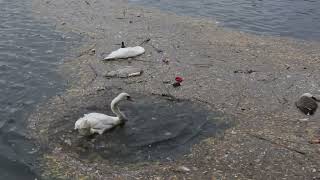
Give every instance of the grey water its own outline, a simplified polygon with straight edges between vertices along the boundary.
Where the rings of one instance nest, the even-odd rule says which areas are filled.
[[[129,0],[129,2],[159,8],[163,10],[175,12],[182,15],[187,15],[205,17],[211,18],[218,22],[222,26],[235,29],[242,31],[261,35],[284,36],[307,40],[318,41],[320,40],[320,1],[316,0]]]
[[[26,120],[30,112],[34,109],[35,105],[51,96],[63,91],[66,84],[57,73],[57,67],[66,56],[67,50],[79,44],[81,37],[74,34],[66,34],[56,31],[54,26],[33,17],[31,9],[31,2],[26,0],[0,0],[0,179],[35,179],[37,175],[34,167],[37,149],[26,135]],[[223,26],[237,29],[243,31],[257,34],[281,36],[285,36],[310,40],[320,40],[320,1],[314,0],[241,0],[235,1],[229,0],[129,0],[129,2],[155,7],[169,11],[173,11],[179,14],[212,18],[219,22]]]
[[[61,92],[66,85],[59,76],[57,72],[57,67],[66,55],[66,50],[71,47],[76,45],[81,41],[81,37],[71,34],[65,34],[55,31],[53,25],[45,23],[42,20],[33,18],[31,7],[32,2],[24,0],[0,0],[0,179],[4,179],[8,180],[15,179],[35,179],[37,175],[34,168],[37,149],[32,142],[26,135],[26,119],[36,104],[57,93]]]
[[[114,164],[122,164],[152,161],[171,161],[179,158],[189,153],[193,145],[208,137],[221,137],[226,130],[234,126],[235,122],[233,116],[217,110],[209,109],[198,103],[185,100],[174,99],[162,96],[143,94],[128,92],[135,100],[132,102],[121,102],[120,108],[129,120],[123,125],[110,130],[102,135],[84,136],[80,136],[77,131],[70,131],[74,126],[74,119],[78,119],[83,114],[87,114],[93,112],[112,114],[111,108],[107,108],[112,100],[119,92],[115,93],[111,88],[94,96],[92,96],[81,103],[74,103],[80,98],[65,101],[66,105],[66,109],[54,118],[55,122],[50,123],[48,137],[52,148],[56,144],[62,145],[63,149],[77,154],[84,159],[92,159],[98,156],[105,159]]]

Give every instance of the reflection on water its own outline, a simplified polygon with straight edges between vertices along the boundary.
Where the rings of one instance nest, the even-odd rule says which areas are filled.
[[[64,84],[55,72],[57,66],[64,56],[66,47],[68,47],[79,41],[80,38],[73,35],[63,34],[53,31],[54,27],[34,19],[31,13],[31,2],[27,1],[9,0],[0,0],[0,88],[0,171],[0,179],[31,179],[34,175],[32,171],[33,163],[32,159],[35,149],[25,135],[25,121],[28,114],[37,102],[62,90]]]
[[[320,5],[320,1],[314,0],[233,0],[129,0],[129,2],[152,6],[160,8],[164,10],[168,10],[183,14],[199,16],[210,17],[214,18],[224,26],[239,29],[243,31],[261,34],[287,36],[311,40],[320,40],[320,10],[319,12]]]

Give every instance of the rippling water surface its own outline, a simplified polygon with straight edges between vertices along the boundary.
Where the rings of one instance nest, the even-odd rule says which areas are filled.
[[[31,2],[24,0],[0,0],[0,100],[0,179],[34,179],[35,175],[33,168],[34,160],[33,160],[37,150],[25,136],[25,127],[28,114],[34,107],[35,104],[55,94],[63,89],[64,84],[56,72],[57,66],[65,56],[67,47],[71,47],[79,42],[80,38],[72,34],[64,34],[55,31],[53,26],[32,18],[31,6]]]
[[[30,111],[34,108],[35,104],[63,90],[65,84],[56,72],[57,66],[66,55],[66,50],[80,42],[80,37],[55,31],[53,26],[33,18],[31,11],[31,2],[26,0],[0,0],[0,122],[0,179],[34,179],[36,176],[33,169],[34,159],[37,150],[25,135],[25,121]],[[239,29],[243,31],[261,34],[286,36],[314,40],[320,40],[320,1],[316,0],[205,0],[128,0],[133,3],[138,3],[176,12],[182,14],[214,18],[224,26]]]
[[[320,40],[320,0],[129,0],[129,2],[142,4],[159,8],[165,10],[173,11],[182,14],[197,16],[211,17],[218,21],[222,26],[238,29],[242,31],[261,34],[292,37],[309,40]]]

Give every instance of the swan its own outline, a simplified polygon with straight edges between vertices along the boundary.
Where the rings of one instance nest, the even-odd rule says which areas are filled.
[[[100,113],[95,113],[95,112],[87,114],[80,118],[75,122],[75,127],[74,129],[79,131],[81,135],[82,134],[88,134],[86,133],[92,134],[97,133],[101,135],[102,134],[107,130],[111,129],[116,126],[119,125],[124,124],[126,120],[127,120],[125,115],[121,112],[118,106],[120,101],[126,100],[131,101],[133,101],[132,100],[129,94],[123,92],[113,99],[111,103],[111,109],[114,114],[116,114],[116,117],[112,116],[110,116]]]
[[[124,47],[124,43],[123,43],[121,48],[112,52],[106,57],[102,60],[104,60],[121,59],[133,57],[143,54],[145,51],[145,49],[144,48],[140,46],[130,47]]]
[[[304,114],[309,115],[313,115],[316,110],[317,110],[318,106],[316,102],[320,101],[319,100],[318,98],[309,93],[305,93],[301,95],[298,101],[295,102],[296,107],[301,110]]]

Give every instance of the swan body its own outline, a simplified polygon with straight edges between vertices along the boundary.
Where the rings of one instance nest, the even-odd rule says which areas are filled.
[[[119,59],[123,59],[137,56],[142,54],[146,51],[145,50],[143,47],[139,46],[134,46],[136,47],[129,47],[121,48],[115,51],[111,52],[108,56],[104,58],[104,60]]]
[[[121,112],[118,106],[119,102],[123,100],[131,100],[130,95],[126,93],[120,93],[116,98],[112,100],[111,105],[111,109],[114,114],[116,114],[116,116],[110,116],[100,113],[93,112],[93,113],[86,114],[75,122],[75,128],[73,128],[77,130],[82,134],[88,134],[86,133],[92,134],[97,133],[101,135],[102,134],[106,131],[111,129],[117,126],[125,123],[126,119],[125,115]]]

